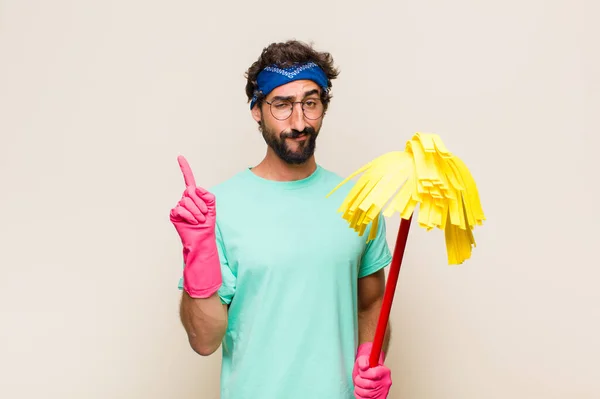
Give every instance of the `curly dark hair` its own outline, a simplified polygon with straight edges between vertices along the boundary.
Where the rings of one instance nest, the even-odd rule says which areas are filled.
[[[286,68],[298,63],[313,62],[319,66],[325,73],[327,77],[328,90],[321,93],[321,99],[326,110],[332,97],[331,90],[332,84],[332,80],[336,79],[339,74],[339,69],[334,66],[332,54],[325,52],[320,52],[314,49],[312,44],[305,43],[295,40],[289,40],[285,42],[273,43],[264,48],[258,59],[249,68],[245,74],[247,81],[245,91],[249,102],[251,101],[257,88],[257,75],[267,66],[275,65],[281,68]],[[260,107],[265,96],[258,92],[256,104]]]

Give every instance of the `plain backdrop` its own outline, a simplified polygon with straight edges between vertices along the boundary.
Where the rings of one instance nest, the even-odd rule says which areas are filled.
[[[402,148],[416,131],[438,133],[452,152],[465,161],[476,179],[487,221],[474,230],[478,245],[471,260],[460,266],[447,266],[442,232],[427,232],[413,224],[392,310],[393,337],[388,362],[393,374],[392,399],[596,399],[600,397],[600,262],[598,258],[599,112],[598,2],[588,1],[339,1],[267,2],[0,0],[0,398],[89,399],[218,398],[220,353],[201,358],[190,349],[178,318],[181,246],[167,215],[185,187],[175,157],[185,154],[201,185],[210,186],[261,160],[266,148],[246,104],[244,72],[269,43],[296,38],[332,53],[341,73],[333,88],[334,98],[318,142],[317,161],[344,176],[380,154]],[[393,246],[399,222],[398,214],[388,219],[388,242]]]

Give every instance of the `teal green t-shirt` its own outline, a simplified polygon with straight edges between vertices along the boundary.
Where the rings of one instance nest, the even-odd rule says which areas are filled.
[[[277,182],[260,178],[248,168],[209,190],[216,196],[217,222],[217,245],[221,259],[223,283],[218,293],[223,303],[228,304],[228,328],[222,343],[221,399],[354,399],[352,375],[358,338],[357,301],[357,280],[386,267],[392,260],[385,234],[385,220],[380,217],[377,238],[367,243],[368,229],[362,237],[349,227],[338,209],[354,182],[349,182],[326,199],[327,195],[343,178],[319,166],[312,175],[299,181]]]

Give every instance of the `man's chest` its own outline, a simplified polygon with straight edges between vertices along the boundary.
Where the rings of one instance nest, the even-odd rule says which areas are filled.
[[[224,218],[220,226],[229,265],[239,278],[245,274],[261,275],[268,274],[272,275],[299,276],[316,273],[334,276],[338,273],[351,272],[357,268],[365,247],[366,236],[361,237],[348,227],[347,223],[336,210],[335,204],[288,203],[286,207],[281,205],[257,207]]]

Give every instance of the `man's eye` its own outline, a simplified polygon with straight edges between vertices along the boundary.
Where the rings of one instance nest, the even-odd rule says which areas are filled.
[[[305,106],[310,107],[315,107],[316,105],[316,101],[314,100],[309,100],[305,102]]]
[[[289,104],[284,102],[278,102],[273,104],[276,108],[281,109],[288,107],[289,107]]]

